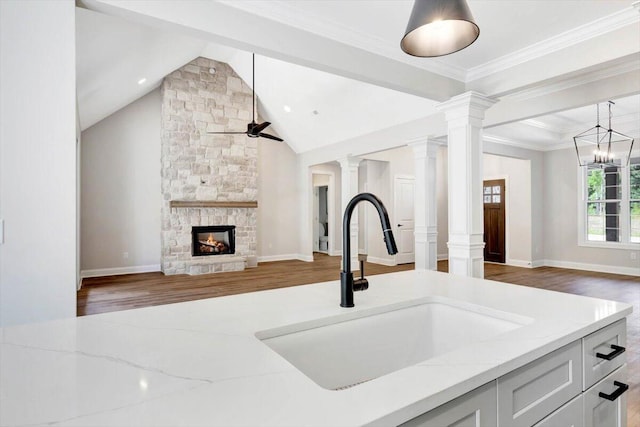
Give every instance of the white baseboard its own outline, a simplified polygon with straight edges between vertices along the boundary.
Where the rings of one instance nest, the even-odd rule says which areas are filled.
[[[288,260],[294,260],[298,259],[299,255],[297,254],[281,254],[279,255],[264,256],[260,256],[259,255],[258,260],[259,263],[264,262],[283,261]]]
[[[532,263],[533,262],[523,260],[511,259],[507,259],[505,263],[506,265],[518,267],[529,268],[533,268]]]
[[[110,268],[101,269],[85,270],[81,270],[81,277],[84,278],[119,275],[139,273],[156,272],[161,271],[160,264],[152,264],[154,265],[132,266],[128,267]]]
[[[443,253],[445,254],[437,254],[437,260],[440,261],[444,260],[448,260],[448,253]]]
[[[397,264],[394,259],[390,259],[377,257],[368,256],[367,258],[367,262],[368,262],[381,265],[390,266],[396,266]]]
[[[258,263],[265,262],[281,261],[290,260],[298,260],[308,262],[314,262],[313,255],[293,254],[280,254],[282,255],[262,256],[258,257]]]
[[[342,250],[330,250],[329,253],[330,256],[342,256]]]
[[[563,268],[599,272],[635,276],[640,276],[640,268],[605,265],[572,262],[552,260],[544,260],[544,266]]]
[[[295,259],[306,262],[313,262],[314,260],[312,253],[311,255],[297,254]]]
[[[545,261],[543,260],[533,260],[532,263],[531,267],[534,268],[536,268],[545,266]]]

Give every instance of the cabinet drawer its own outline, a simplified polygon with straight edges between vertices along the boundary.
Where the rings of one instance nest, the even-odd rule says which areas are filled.
[[[579,394],[582,390],[582,341],[578,340],[534,361],[498,379],[498,426],[531,426],[545,417]]]
[[[583,396],[581,394],[563,406],[534,426],[535,427],[577,427],[584,426],[583,415]]]
[[[464,427],[491,427],[497,425],[496,403],[496,383],[493,381],[489,383],[413,419],[412,419],[401,425],[403,427],[443,427],[447,426]]]
[[[627,384],[627,365],[625,364],[600,382],[584,393],[584,427],[625,427],[627,419],[626,409],[627,409],[627,393],[625,388]],[[605,396],[609,396],[608,400]]]
[[[626,347],[626,319],[622,319],[583,338],[584,382],[583,390],[586,390],[594,384],[598,382],[608,374],[624,364],[626,359],[626,354],[623,349]]]

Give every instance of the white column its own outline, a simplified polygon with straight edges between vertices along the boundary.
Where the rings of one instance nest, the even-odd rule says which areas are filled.
[[[415,222],[415,268],[418,270],[422,269],[437,270],[437,215],[436,192],[436,166],[437,144],[426,139],[407,144],[413,149],[415,162],[414,218]]]
[[[475,92],[467,92],[438,105],[437,109],[445,113],[448,126],[448,183],[449,273],[484,278],[484,265],[483,252],[484,248],[483,233],[484,229],[482,195],[483,172],[482,127],[485,111],[497,101]]]
[[[361,159],[353,157],[349,157],[337,160],[341,167],[341,182],[342,214],[339,220],[342,228],[342,223],[347,204],[358,192],[358,170]],[[358,253],[358,238],[359,234],[358,223],[358,209],[356,208],[352,213],[350,226],[351,260],[350,264],[352,271],[359,270]],[[342,253],[343,257],[349,255]]]

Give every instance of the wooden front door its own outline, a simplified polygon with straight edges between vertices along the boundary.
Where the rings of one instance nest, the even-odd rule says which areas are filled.
[[[492,262],[505,263],[506,254],[505,245],[505,180],[492,180],[484,181],[483,188],[484,224],[484,240],[485,244],[484,253],[484,260]]]

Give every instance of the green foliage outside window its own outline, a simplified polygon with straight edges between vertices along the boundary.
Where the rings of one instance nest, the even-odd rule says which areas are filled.
[[[605,192],[605,171],[599,168],[589,169],[587,176],[587,195],[588,199],[587,208],[588,221],[587,226],[587,231],[590,236],[597,236],[604,235],[604,211],[607,198]],[[631,241],[636,242],[640,241],[640,159],[632,159],[629,171],[629,193],[630,233]]]

